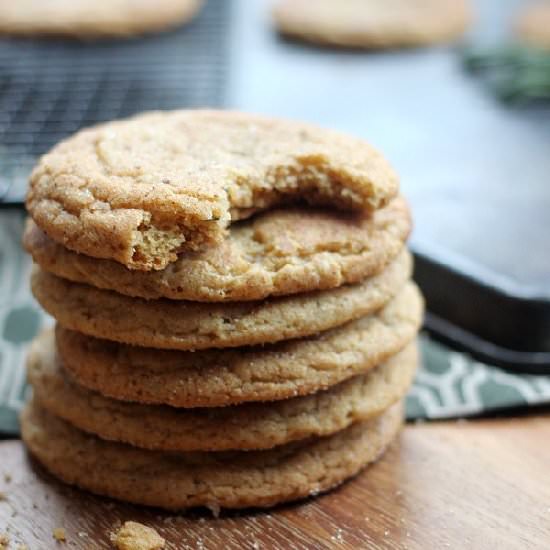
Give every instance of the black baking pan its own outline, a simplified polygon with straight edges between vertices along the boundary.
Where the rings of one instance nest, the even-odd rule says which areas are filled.
[[[53,145],[82,127],[147,110],[189,107],[220,106],[223,100],[228,60],[228,40],[231,1],[223,0],[208,0],[198,16],[190,23],[174,31],[127,39],[86,42],[56,39],[0,38],[0,205],[21,205],[29,172],[38,156],[50,149]]]
[[[509,106],[497,100],[483,80],[465,70],[461,51],[466,47],[487,47],[508,41],[516,12],[526,3],[516,0],[474,0],[475,20],[469,33],[460,44],[381,52],[349,51],[317,47],[279,38],[271,26],[268,0],[252,3],[239,0],[234,25],[234,60],[228,104],[237,108],[307,120],[363,136],[383,151],[401,175],[402,189],[412,206],[416,226],[410,242],[416,257],[416,278],[426,296],[428,311],[426,327],[438,337],[486,361],[523,372],[550,372],[550,105]]]
[[[421,287],[427,301],[429,310],[425,320],[426,328],[450,345],[468,351],[478,359],[520,371],[547,375],[550,371],[550,297],[530,290],[528,286],[513,286],[499,285],[499,281],[483,278],[488,274],[476,271],[476,266],[461,266],[459,257],[454,262],[446,261],[435,254],[424,253],[415,249],[415,279]]]

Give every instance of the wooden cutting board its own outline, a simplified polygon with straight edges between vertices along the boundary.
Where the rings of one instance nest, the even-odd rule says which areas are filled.
[[[295,505],[283,506],[268,512],[228,514],[216,519],[206,513],[179,516],[117,503],[62,486],[28,458],[19,441],[0,442],[0,489],[4,498],[0,503],[0,532],[8,532],[12,541],[10,549],[24,542],[30,550],[61,549],[112,549],[108,535],[122,522],[132,519],[154,527],[167,539],[169,549],[251,549],[296,550],[333,548],[350,549],[472,549],[549,550],[550,543],[550,415],[529,418],[435,423],[408,426],[384,458],[355,479],[332,493]],[[66,529],[67,541],[61,544],[53,539],[52,532],[57,526]]]

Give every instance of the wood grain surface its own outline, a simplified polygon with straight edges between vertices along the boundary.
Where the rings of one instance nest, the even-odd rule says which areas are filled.
[[[550,543],[550,416],[530,418],[409,425],[384,458],[352,481],[332,493],[291,506],[283,506],[268,512],[226,514],[217,519],[204,511],[180,516],[122,504],[85,494],[57,483],[28,457],[19,441],[0,442],[0,532],[8,532],[13,550],[23,542],[30,549],[112,549],[109,536],[123,520],[136,520],[156,528],[167,541],[167,549],[320,549],[331,548],[354,549],[526,549],[549,550]],[[55,527],[65,527],[68,541],[60,543],[53,539],[52,532]]]

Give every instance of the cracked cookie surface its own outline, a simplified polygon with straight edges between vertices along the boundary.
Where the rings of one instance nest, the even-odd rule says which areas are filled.
[[[354,377],[326,390],[311,395],[272,402],[213,408],[179,409],[166,406],[141,405],[111,399],[85,389],[70,381],[64,373],[55,351],[55,342],[52,335],[45,334],[34,342],[27,363],[28,378],[33,388],[34,399],[45,409],[82,430],[97,435],[103,439],[124,442],[141,448],[178,451],[209,451],[265,449],[312,437],[326,436],[346,428],[354,422],[366,420],[380,414],[403,397],[412,381],[418,360],[416,347],[413,343],[383,364],[362,375]]]
[[[261,451],[193,452],[170,453],[139,449],[123,444],[104,441],[76,429],[68,423],[49,414],[34,403],[29,403],[21,415],[22,438],[30,451],[51,473],[64,481],[95,493],[130,502],[169,509],[182,509],[199,506],[206,506],[216,510],[223,508],[265,507],[315,494],[338,485],[378,458],[397,434],[401,425],[403,412],[401,404],[395,405],[383,414],[368,421],[356,423],[344,430],[328,437],[308,440]]]
[[[401,197],[366,218],[323,210],[297,209],[273,210],[231,226],[227,238],[219,244],[200,252],[182,254],[163,270],[149,272],[130,270],[117,262],[98,259],[71,251],[49,238],[30,218],[27,222],[24,237],[24,246],[41,268],[60,277],[134,297],[205,301],[230,301],[257,300],[272,296],[327,289],[358,282],[365,277],[378,273],[397,256],[410,232],[411,222],[408,207]]]
[[[307,124],[225,111],[178,111],[146,113],[127,120],[112,122],[81,131],[58,145],[40,159],[31,176],[26,206],[37,225],[53,239],[71,250],[94,257],[114,260],[132,269],[144,270],[163,269],[185,250],[195,250],[223,241],[229,223],[274,206],[302,201],[348,211],[366,212],[382,207],[398,193],[397,176],[383,157],[364,141]]]
[[[309,394],[330,387],[356,375],[363,374],[392,357],[414,339],[422,321],[423,305],[419,292],[410,283],[400,295],[379,312],[310,338],[282,342],[261,347],[187,352],[160,350],[124,345],[88,337],[76,332],[57,327],[57,349],[64,369],[76,383],[114,399],[152,404],[164,404],[176,407],[217,407],[246,402],[279,400]]]

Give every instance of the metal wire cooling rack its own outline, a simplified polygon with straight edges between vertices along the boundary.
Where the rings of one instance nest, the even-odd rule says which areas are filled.
[[[130,40],[104,41],[86,43],[58,40],[0,39],[0,206],[22,204],[28,176],[37,156],[48,150],[57,142],[82,127],[106,120],[128,116],[144,110],[185,107],[218,106],[222,104],[227,62],[230,2],[226,0],[209,0],[195,20],[179,30]]]

